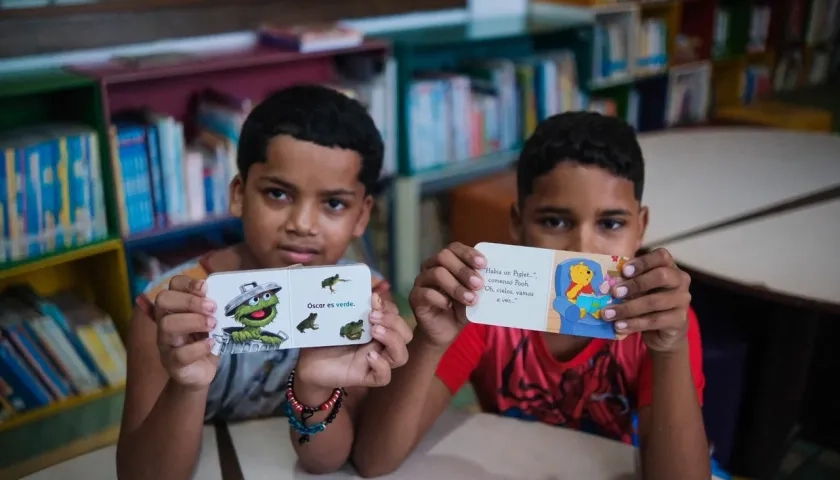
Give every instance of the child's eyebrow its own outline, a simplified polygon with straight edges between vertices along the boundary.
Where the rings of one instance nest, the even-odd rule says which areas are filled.
[[[544,206],[546,207],[541,207],[536,210],[536,213],[541,214],[569,215],[572,215],[572,210],[568,208],[555,207],[549,206]]]
[[[333,189],[331,190],[325,190],[321,192],[321,195],[326,197],[343,196],[355,196],[356,191],[345,189]]]
[[[631,212],[627,210],[623,209],[609,209],[601,212],[600,211],[600,216],[630,216]]]

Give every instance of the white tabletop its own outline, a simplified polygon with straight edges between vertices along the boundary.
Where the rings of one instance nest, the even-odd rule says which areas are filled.
[[[439,420],[411,457],[395,473],[381,478],[416,480],[439,479],[455,480],[466,479],[498,480],[505,479],[541,479],[632,480],[636,478],[636,448],[620,443],[568,429],[487,414],[472,414],[449,410]],[[230,425],[230,432],[245,480],[277,480],[324,477],[306,475],[300,468],[288,433],[288,422],[279,418]],[[349,466],[339,474],[330,475],[331,479],[359,479]]]
[[[746,286],[755,285],[774,293],[840,306],[840,258],[837,253],[840,242],[840,198],[765,217],[669,243],[664,245],[681,265],[702,273]]]
[[[652,210],[644,245],[650,246],[677,235],[795,199],[840,184],[840,136],[835,135],[764,129],[730,127],[709,129],[668,130],[661,133],[645,134],[639,137],[646,164],[645,190],[643,200]]]
[[[112,445],[56,465],[26,477],[22,480],[113,480],[117,478],[116,469],[116,446]],[[222,480],[215,430],[214,426],[205,426],[199,460],[194,478],[202,480]]]

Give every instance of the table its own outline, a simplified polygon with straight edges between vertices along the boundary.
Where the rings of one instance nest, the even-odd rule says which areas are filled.
[[[637,450],[631,446],[577,431],[488,414],[473,414],[449,409],[440,418],[426,437],[398,471],[382,478],[416,480],[437,478],[451,480],[469,479],[498,480],[552,479],[631,480],[636,478]],[[301,470],[288,435],[288,425],[285,419],[278,418],[228,425],[245,480],[278,480],[322,477],[308,475]],[[360,479],[349,466],[338,473],[330,475],[331,479]]]
[[[799,420],[814,348],[822,318],[840,313],[840,265],[835,252],[840,232],[840,199],[834,199],[664,244],[680,265],[690,272],[694,281],[701,281],[766,301],[767,306],[757,311],[750,308],[737,314],[755,323],[755,330],[762,332],[760,360],[761,370],[754,379],[752,395],[754,406],[744,409],[747,439],[742,440],[743,448],[742,456],[751,477],[769,478],[774,467],[772,462],[781,457],[790,435]],[[739,306],[726,304],[727,309]]]
[[[681,265],[702,276],[708,276],[743,290],[798,306],[803,305],[827,311],[840,312],[840,261],[836,255],[840,238],[840,198],[770,216],[673,242],[664,245]],[[840,150],[837,161],[840,165]]]
[[[729,127],[725,128],[679,129],[641,135],[639,139],[645,157],[646,167],[645,191],[643,201],[652,211],[645,239],[645,246],[656,246],[676,237],[685,235],[808,195],[840,185],[840,136],[768,129]]]
[[[75,458],[40,471],[26,477],[22,480],[113,480],[117,478],[116,467],[116,444]],[[212,426],[205,426],[201,448],[201,452],[194,478],[198,480],[222,480],[221,471],[219,465],[219,457],[216,440],[216,429]]]

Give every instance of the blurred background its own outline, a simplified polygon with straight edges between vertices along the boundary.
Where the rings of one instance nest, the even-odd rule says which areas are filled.
[[[646,1],[560,0],[539,3],[509,0],[0,0],[0,141],[4,163],[0,173],[0,289],[0,479],[21,477],[113,445],[118,435],[125,380],[125,337],[135,297],[158,275],[188,259],[241,239],[240,225],[227,214],[227,185],[234,174],[238,131],[251,106],[276,89],[301,82],[327,83],[366,104],[388,147],[374,215],[366,236],[352,247],[354,256],[384,272],[400,298],[407,295],[421,260],[450,242],[507,241],[507,213],[516,193],[512,170],[519,148],[540,120],[558,112],[589,109],[624,119],[639,132],[650,172],[647,187],[654,217],[674,201],[648,246],[666,246],[693,276],[695,305],[702,324],[707,382],[704,415],[720,468],[747,478],[840,479],[840,404],[832,389],[840,360],[832,348],[837,331],[840,265],[827,247],[838,240],[840,177],[839,0],[678,0]],[[767,261],[781,265],[804,249],[814,258],[805,268],[828,272],[819,287],[792,288],[760,267]],[[741,257],[740,279],[707,255]],[[705,211],[675,210],[683,188],[696,192],[688,206]],[[468,388],[457,397],[453,408],[476,408]],[[53,469],[50,478],[70,478]]]

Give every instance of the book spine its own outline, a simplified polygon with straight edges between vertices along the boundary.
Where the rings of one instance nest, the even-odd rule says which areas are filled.
[[[151,171],[152,187],[155,218],[155,227],[160,228],[166,226],[166,217],[165,194],[163,190],[163,180],[161,168],[161,160],[160,156],[158,134],[156,126],[150,126],[147,130],[147,147],[150,171]]]
[[[60,227],[58,202],[59,198],[59,193],[55,170],[58,156],[58,142],[55,138],[42,142],[38,147],[40,154],[40,178],[42,194],[42,247],[45,253],[55,251],[58,245],[63,246],[63,237],[59,232]]]
[[[8,339],[3,338],[0,342],[0,362],[8,369],[9,377],[17,380],[29,397],[27,403],[31,408],[45,406],[51,402],[49,394],[41,384],[37,380],[34,375],[27,367],[25,362],[21,359]],[[6,378],[6,374],[2,377]]]
[[[128,224],[127,193],[125,189],[124,174],[122,170],[122,162],[118,145],[117,134],[117,130],[115,126],[109,126],[109,142],[111,150],[111,156],[112,182],[114,186],[119,219],[119,229],[121,236],[126,237],[129,235],[130,231]]]
[[[0,234],[2,234],[2,238],[0,238],[0,264],[4,263],[11,260],[11,242],[12,238],[11,231],[12,220],[11,215],[11,209],[14,208],[9,193],[9,177],[14,174],[12,169],[13,165],[13,159],[8,158],[6,149],[0,151],[2,155],[2,164],[0,164]]]
[[[92,210],[91,216],[93,223],[91,233],[91,240],[101,240],[107,237],[108,233],[106,202],[104,192],[101,158],[99,144],[99,137],[97,133],[92,131],[86,135],[90,162],[90,169],[91,173],[90,178]]]
[[[26,219],[26,255],[31,258],[42,254],[41,241],[41,235],[43,223],[42,218],[41,171],[41,161],[39,149],[35,146],[23,147],[23,154],[25,165],[25,203],[26,207],[25,211]]]
[[[56,240],[57,244],[64,248],[73,247],[74,237],[73,225],[71,222],[71,176],[69,170],[70,153],[68,143],[68,138],[65,136],[59,136],[56,140],[55,177],[56,181],[55,194],[56,212],[57,212],[59,228],[58,229],[59,235]]]

